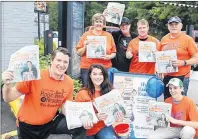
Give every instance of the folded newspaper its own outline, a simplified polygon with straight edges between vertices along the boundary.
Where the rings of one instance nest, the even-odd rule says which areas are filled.
[[[86,56],[88,57],[86,58],[101,58],[101,56],[105,56],[106,54],[106,36],[87,36],[88,44],[87,49],[86,53],[87,52]]]
[[[64,107],[66,112],[66,117],[68,129],[72,129],[77,128],[82,126],[82,121],[84,120],[88,120],[90,117],[90,121],[91,119],[93,123],[97,123],[98,120],[95,113],[92,102],[78,102],[66,101],[66,103]]]
[[[19,82],[32,80],[36,80],[40,79],[40,74],[39,57],[39,46],[37,45],[29,45],[31,46],[26,46],[20,49],[11,55],[10,59],[9,64],[8,70],[14,73],[14,79],[11,81],[8,82]]]
[[[167,50],[165,51],[158,51],[155,53],[156,57],[156,69],[158,73],[167,73],[178,72],[178,67],[173,66],[172,61],[173,60],[177,60],[177,57],[176,50]]]
[[[120,25],[124,11],[125,7],[125,5],[123,4],[118,3],[114,2],[109,2],[107,6],[107,10],[106,8],[105,11],[103,13],[105,17],[107,22],[109,22]]]
[[[163,102],[151,101],[150,101],[148,105],[148,114],[147,121],[149,125],[154,125],[158,127],[170,127],[170,123],[166,120],[166,116],[171,116],[171,114],[172,104]]]
[[[126,110],[123,99],[122,100],[121,94],[118,89],[114,89],[108,93],[97,98],[95,98],[94,105],[97,108],[98,112],[104,113],[108,113],[106,114],[108,115],[106,120],[104,121],[107,126],[111,125],[116,121],[115,114],[118,112],[122,112],[125,117],[126,113]]]

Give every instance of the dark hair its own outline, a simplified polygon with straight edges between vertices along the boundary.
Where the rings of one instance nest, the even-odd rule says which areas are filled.
[[[89,94],[91,97],[92,99],[93,97],[93,96],[95,93],[95,87],[90,77],[91,73],[94,68],[100,69],[102,72],[104,80],[103,81],[100,86],[100,94],[101,96],[109,92],[113,89],[113,87],[109,80],[107,70],[100,64],[92,64],[89,69],[88,72],[87,84],[86,88],[88,89],[89,93]]]
[[[32,64],[32,62],[30,61],[25,62],[28,63],[28,62]]]
[[[55,60],[53,59],[55,58],[57,53],[60,52],[64,54],[64,55],[68,55],[70,57],[71,56],[68,50],[66,50],[68,49],[63,47],[59,47],[53,51],[51,55],[51,60]]]

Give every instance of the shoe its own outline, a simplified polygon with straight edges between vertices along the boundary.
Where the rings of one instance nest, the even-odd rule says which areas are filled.
[[[11,135],[7,135],[6,134],[5,139],[11,139],[12,136]]]

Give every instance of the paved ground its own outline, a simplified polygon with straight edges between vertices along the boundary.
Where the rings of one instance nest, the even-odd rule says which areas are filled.
[[[10,132],[11,135],[16,135],[16,125],[15,121],[16,119],[14,115],[12,113],[8,104],[9,103],[7,103],[3,101],[1,101],[1,135],[4,135],[5,135],[5,134]],[[67,135],[50,135],[48,139],[71,139],[71,137]],[[14,139],[18,139],[17,136],[14,136]],[[3,136],[0,138],[3,139],[4,139]]]

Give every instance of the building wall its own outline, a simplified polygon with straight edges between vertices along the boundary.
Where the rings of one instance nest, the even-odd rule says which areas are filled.
[[[2,42],[0,45],[2,45],[1,48],[2,71],[3,71],[8,68],[9,59],[11,54],[23,47],[27,45],[33,45],[34,43],[34,36],[35,32],[34,21],[34,2],[1,2],[1,7],[0,11],[2,15],[2,24],[1,28],[2,32]]]

